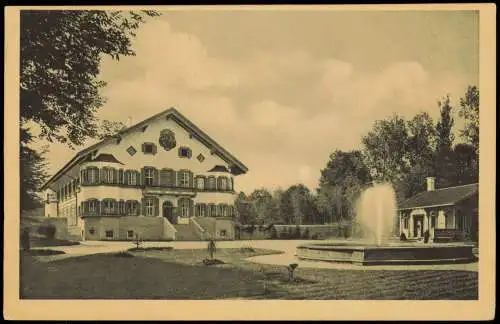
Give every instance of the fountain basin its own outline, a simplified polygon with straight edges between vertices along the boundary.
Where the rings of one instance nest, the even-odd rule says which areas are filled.
[[[296,256],[300,259],[322,261],[351,263],[361,265],[404,264],[433,264],[473,262],[475,259],[473,252],[474,245],[462,243],[442,243],[438,244],[434,243],[425,244],[421,243],[414,243],[390,244],[381,246],[350,243],[331,244],[327,243],[321,244],[307,244],[298,246]]]

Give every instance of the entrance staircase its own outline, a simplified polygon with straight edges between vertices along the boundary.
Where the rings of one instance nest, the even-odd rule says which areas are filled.
[[[177,231],[175,234],[175,240],[178,241],[199,241],[202,239],[198,233],[193,228],[191,224],[175,224],[173,225]]]

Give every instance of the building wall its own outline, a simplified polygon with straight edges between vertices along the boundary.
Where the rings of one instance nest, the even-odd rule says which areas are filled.
[[[166,219],[159,217],[148,217],[126,216],[124,217],[89,217],[85,218],[85,240],[134,240],[136,233],[144,240],[175,240],[175,229],[167,224]],[[106,236],[106,231],[112,231],[114,236],[110,238]],[[130,236],[129,231],[132,232]]]

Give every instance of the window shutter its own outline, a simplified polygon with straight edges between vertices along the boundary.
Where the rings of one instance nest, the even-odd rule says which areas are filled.
[[[159,184],[159,170],[155,168],[153,168],[153,186],[158,186]]]
[[[156,144],[153,144],[152,151],[153,154],[156,154],[157,152],[157,148]]]
[[[231,177],[230,179],[231,183],[231,191],[234,191],[234,178]]]
[[[88,213],[89,209],[89,205],[88,201],[84,201],[82,204],[83,206],[83,210],[84,214]]]
[[[101,168],[100,171],[100,177],[101,183],[107,183],[107,179],[105,171],[106,171],[105,168]]]
[[[85,169],[84,169],[82,170],[81,171],[81,183],[82,185],[86,185],[87,183],[87,172],[89,172]]]
[[[189,199],[189,215],[190,217],[194,215],[194,204],[193,200]]]
[[[119,178],[119,176],[118,178],[119,174],[118,170],[113,168],[113,182],[114,184],[118,184],[120,183]]]
[[[145,200],[147,200],[143,197],[141,200],[142,211],[142,215],[145,216],[146,216],[146,207]]]
[[[142,152],[145,153],[145,146],[146,146],[144,142],[141,146]]]
[[[189,172],[189,188],[194,188],[194,177],[193,173],[189,171],[188,174]]]
[[[96,214],[101,215],[102,213],[102,205],[101,201],[97,200],[95,200],[96,212]]]
[[[215,189],[219,190],[222,190],[222,177],[218,177],[217,180],[217,188]]]
[[[125,183],[124,180],[124,171],[123,169],[119,169],[118,172],[118,182],[119,184],[123,184]]]
[[[154,199],[154,214],[155,216],[159,216],[159,200],[156,196]]]
[[[192,156],[192,152],[190,148],[189,150],[188,148],[187,153],[188,158],[191,158]]]
[[[139,171],[132,171],[130,172],[135,172],[136,174],[136,180],[135,185],[140,185],[142,180],[141,177],[141,172]]]
[[[144,166],[141,170],[141,179],[140,184],[142,187],[145,183],[145,169]]]
[[[177,173],[175,170],[172,170],[171,173],[171,182],[170,182],[172,187],[176,187],[176,183]]]
[[[94,184],[98,184],[100,181],[100,176],[99,169],[95,167],[94,169],[93,167],[91,172],[94,172],[95,177]]]

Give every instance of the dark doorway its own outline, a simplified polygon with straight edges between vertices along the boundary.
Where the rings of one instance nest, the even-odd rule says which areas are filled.
[[[174,210],[173,204],[169,201],[165,201],[163,204],[163,217],[167,218],[168,219],[170,223],[175,224],[177,223],[177,220],[175,216],[174,217],[173,208]]]
[[[423,232],[424,232],[423,228],[424,216],[422,215],[415,215],[414,218],[414,222],[413,226],[414,232],[414,237],[419,237],[417,236],[423,237]]]

